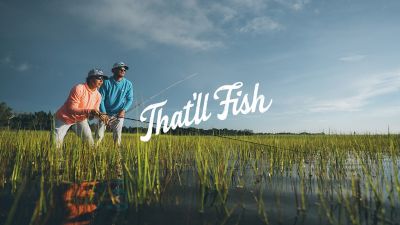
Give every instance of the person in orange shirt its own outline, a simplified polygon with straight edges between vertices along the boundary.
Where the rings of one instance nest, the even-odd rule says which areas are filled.
[[[68,97],[63,106],[56,112],[55,131],[55,139],[57,148],[61,147],[65,136],[69,128],[74,125],[74,132],[84,140],[93,146],[94,142],[88,122],[88,118],[92,116],[97,116],[107,124],[108,117],[105,115],[100,113],[99,108],[101,100],[101,96],[98,90],[103,83],[103,80],[108,79],[108,77],[104,75],[103,71],[99,69],[90,70],[86,79],[86,83],[76,85],[72,88]]]

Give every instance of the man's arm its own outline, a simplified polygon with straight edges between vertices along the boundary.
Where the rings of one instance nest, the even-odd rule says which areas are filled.
[[[106,86],[105,82],[100,88],[99,91],[101,95],[100,108],[100,112],[105,113],[106,113],[105,102],[105,96],[106,98],[105,94],[106,90],[105,92],[105,84]]]
[[[133,88],[131,83],[129,83],[129,87],[127,93],[125,97],[126,99],[126,103],[122,110],[119,112],[118,117],[123,118],[121,117],[125,117],[126,110],[127,112],[131,106],[133,102]]]
[[[126,103],[123,109],[122,110],[126,111],[124,112],[128,111],[131,106],[133,102],[133,90],[132,83],[130,83],[129,86],[126,96]]]

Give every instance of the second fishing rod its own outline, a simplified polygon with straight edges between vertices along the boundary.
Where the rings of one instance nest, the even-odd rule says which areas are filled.
[[[227,136],[213,133],[209,135],[216,137],[233,141],[241,142],[242,143],[246,143],[259,146],[266,147],[270,149],[283,150],[287,150],[291,151],[295,150],[295,149],[279,147],[279,146],[265,144],[263,143],[256,142],[249,140],[239,139],[232,136]],[[121,117],[111,116],[111,117],[110,121],[115,120],[119,118],[133,121],[143,123],[150,124],[150,123],[146,121],[142,121],[134,118],[125,117]],[[196,129],[198,128],[191,127],[187,127],[183,129],[190,129],[190,128],[198,130]],[[156,126],[157,126],[157,123],[151,123]]]

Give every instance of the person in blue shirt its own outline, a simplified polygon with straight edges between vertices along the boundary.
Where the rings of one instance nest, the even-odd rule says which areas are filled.
[[[130,68],[123,62],[118,62],[113,65],[112,69],[113,77],[105,81],[99,90],[102,97],[102,100],[100,106],[100,111],[110,116],[109,124],[99,121],[97,130],[96,131],[97,144],[101,144],[100,143],[104,137],[104,133],[106,129],[106,124],[110,127],[113,133],[113,138],[116,145],[120,146],[121,142],[121,138],[122,130],[125,114],[131,106],[133,101],[133,86],[131,82],[125,78],[126,71]]]

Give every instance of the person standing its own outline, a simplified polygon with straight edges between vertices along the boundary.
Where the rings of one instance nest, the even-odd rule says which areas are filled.
[[[125,78],[126,72],[129,68],[124,62],[118,62],[113,65],[112,70],[113,75],[110,79],[105,81],[103,85],[99,90],[102,97],[100,108],[101,113],[104,113],[110,116],[109,124],[107,124],[100,120],[96,132],[97,145],[98,143],[99,145],[104,137],[104,133],[106,129],[106,124],[110,127],[113,133],[113,137],[114,143],[119,147],[121,143],[121,138],[123,125],[125,114],[131,106],[133,101],[133,86],[131,82]]]
[[[55,139],[57,148],[61,147],[65,136],[70,127],[74,125],[73,131],[85,141],[94,146],[94,142],[88,122],[88,118],[91,116],[96,116],[107,122],[107,117],[100,115],[99,109],[101,101],[101,96],[98,90],[101,86],[104,80],[108,79],[100,69],[91,69],[88,73],[85,83],[76,85],[72,88],[68,97],[64,104],[60,107],[56,113],[55,130]]]

